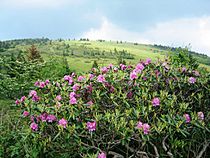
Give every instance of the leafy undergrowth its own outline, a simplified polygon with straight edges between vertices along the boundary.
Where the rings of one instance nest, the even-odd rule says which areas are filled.
[[[1,123],[2,134],[1,143],[1,155],[13,157],[96,157],[100,158],[113,157],[193,157],[201,158],[202,157],[209,157],[210,129],[210,92],[210,74],[204,69],[200,69],[195,61],[181,53],[177,58],[167,59],[163,61],[158,61],[152,62],[149,58],[145,61],[141,61],[135,65],[110,65],[99,69],[93,68],[89,73],[80,75],[73,73],[66,75],[59,80],[47,80],[43,81],[39,80],[34,84],[35,87],[29,91],[27,95],[21,97],[15,101],[16,107],[10,108],[2,108]],[[17,117],[17,113],[22,114]]]
[[[5,157],[9,151],[10,155],[11,156],[13,155],[10,152],[12,149],[15,153],[15,143],[19,140],[16,140],[17,131],[20,125],[20,120],[19,116],[20,110],[18,107],[16,107],[13,100],[0,100],[0,139],[0,157]]]

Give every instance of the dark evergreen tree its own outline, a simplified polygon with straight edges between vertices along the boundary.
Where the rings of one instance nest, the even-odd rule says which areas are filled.
[[[93,68],[98,68],[98,64],[96,60],[94,60],[92,67]]]
[[[36,45],[32,45],[28,50],[28,60],[31,61],[41,61],[42,63],[43,60],[39,52],[35,46]]]

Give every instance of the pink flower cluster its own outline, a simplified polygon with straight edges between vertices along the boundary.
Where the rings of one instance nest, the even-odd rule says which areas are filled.
[[[27,111],[24,111],[23,114],[24,117],[26,117],[30,115],[31,114]]]
[[[151,63],[151,59],[149,58],[148,57],[144,63],[144,65],[149,65]]]
[[[65,75],[64,78],[64,80],[69,82],[69,84],[70,86],[73,82],[73,78],[69,75]]]
[[[30,127],[33,131],[37,131],[38,129],[38,124],[37,124],[34,122],[32,122],[30,126]]]
[[[124,71],[125,69],[126,71],[127,66],[123,64],[120,64],[120,69]]]
[[[75,92],[71,92],[69,96],[70,98],[70,102],[69,100],[70,104],[77,104],[76,93]]]
[[[78,91],[80,89],[80,85],[78,84],[74,84],[72,87],[73,91]]]
[[[189,114],[184,114],[184,116],[186,123],[190,123],[191,119]]]
[[[93,79],[95,75],[93,74],[89,74],[89,80],[93,80]]]
[[[196,78],[192,77],[191,76],[188,80],[189,83],[194,84],[196,82]]]
[[[155,107],[160,105],[160,101],[159,98],[155,97],[154,99],[153,97],[152,103],[154,107]]]
[[[198,119],[200,120],[204,120],[204,116],[203,112],[199,112],[197,113],[198,115]]]
[[[104,76],[103,75],[99,75],[97,78],[97,81],[102,83],[106,81]]]
[[[92,122],[88,122],[86,123],[87,129],[91,132],[96,130],[96,121]]]
[[[109,69],[107,67],[103,67],[100,69],[103,74],[107,73]]]
[[[130,74],[130,79],[133,80],[138,78],[138,76],[137,75],[143,71],[144,67],[145,66],[141,63],[138,63],[135,68]]]
[[[32,97],[32,100],[36,102],[40,100],[40,98],[38,96],[36,91],[35,90],[31,90],[29,94],[30,97]]]
[[[84,81],[85,79],[85,77],[83,76],[79,76],[77,80],[80,82]]]
[[[143,129],[144,134],[147,134],[145,135],[149,134],[150,130],[150,125],[147,123],[142,123],[140,120],[137,124],[137,128],[139,129]]]
[[[34,84],[36,87],[43,88],[51,82],[48,80],[44,81],[46,82],[40,81],[36,81]]]
[[[25,95],[24,97],[23,95],[20,100],[18,99],[15,101],[16,105],[20,105],[19,104],[24,102],[26,99]]]
[[[61,95],[57,95],[55,99],[58,101],[61,101],[62,99]]]
[[[102,153],[99,153],[97,158],[106,158],[106,154],[104,152],[100,152]]]
[[[60,120],[59,120],[58,124],[64,128],[66,128],[66,127],[68,123],[68,121],[63,118]]]

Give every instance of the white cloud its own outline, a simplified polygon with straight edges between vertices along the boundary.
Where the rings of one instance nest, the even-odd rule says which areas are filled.
[[[95,39],[118,40],[123,40],[144,43],[159,44],[173,46],[188,46],[190,43],[192,50],[204,53],[210,56],[210,17],[188,18],[179,19],[166,22],[157,23],[157,24],[149,28],[143,32],[134,32],[126,30],[112,23],[103,17],[102,22],[100,28],[92,28],[88,31],[83,34],[83,36],[91,39]]]
[[[111,40],[115,40],[132,41],[137,41],[143,43],[149,43],[149,41],[142,38],[141,37],[139,33],[135,32],[131,32],[121,28],[118,26],[110,22],[106,17],[102,17],[102,23],[100,27],[101,28],[95,29],[96,28],[91,28],[89,31],[84,33],[83,36],[83,37],[88,38],[94,40],[100,39]]]
[[[23,8],[55,8],[67,5],[68,4],[75,5],[73,4],[78,4],[82,2],[82,0],[76,0],[78,1],[72,0],[1,0],[0,7],[6,7]]]
[[[158,24],[154,27],[144,32],[144,37],[149,39],[154,43],[164,44],[176,46],[187,46],[189,43],[192,47],[192,51],[193,50],[205,53],[209,55],[210,57],[210,17],[202,17],[198,18],[191,18],[179,19],[167,22],[160,23]]]

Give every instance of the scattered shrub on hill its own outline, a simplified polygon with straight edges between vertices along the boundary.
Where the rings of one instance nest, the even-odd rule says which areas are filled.
[[[135,66],[121,64],[118,66],[109,65],[100,69],[93,68],[90,73],[79,76],[74,73],[64,76],[62,80],[39,81],[35,82],[36,88],[31,90],[28,95],[22,97],[16,100],[16,104],[22,109],[21,120],[22,125],[21,134],[15,137],[15,150],[19,152],[12,155],[16,157],[22,157],[26,155],[29,157],[92,157],[105,158],[106,156],[131,157],[202,157],[209,156],[210,128],[210,102],[209,97],[210,83],[210,76],[208,72],[198,70],[182,65],[182,67],[167,61],[152,63],[150,59],[139,63]],[[10,147],[5,152],[6,155],[13,152],[14,148]]]

